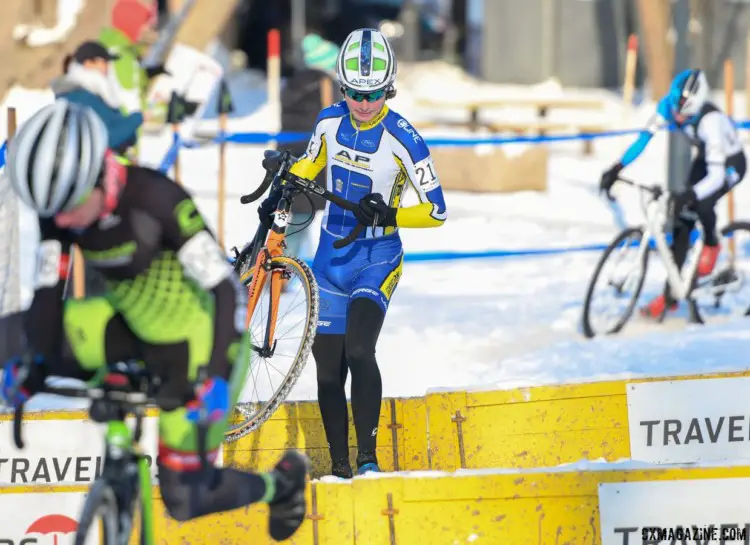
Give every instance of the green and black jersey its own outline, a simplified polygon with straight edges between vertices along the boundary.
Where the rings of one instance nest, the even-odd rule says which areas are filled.
[[[211,375],[227,377],[238,349],[236,345],[244,327],[246,292],[237,279],[224,253],[207,227],[193,200],[184,189],[159,172],[145,167],[130,166],[125,169],[127,179],[115,209],[88,228],[80,231],[58,229],[53,219],[41,219],[40,224],[40,241],[35,295],[26,316],[27,339],[34,349],[53,361],[59,355],[64,334],[84,367],[94,368],[110,362],[85,361],[93,358],[106,359],[101,350],[83,349],[87,341],[74,337],[90,335],[98,328],[92,322],[88,328],[86,321],[99,321],[115,314],[123,321],[140,346],[172,346],[188,342],[190,346],[190,366],[208,364]],[[63,294],[69,266],[68,254],[73,243],[80,248],[87,264],[102,274],[108,291],[104,297],[108,310],[80,312],[66,312]]]

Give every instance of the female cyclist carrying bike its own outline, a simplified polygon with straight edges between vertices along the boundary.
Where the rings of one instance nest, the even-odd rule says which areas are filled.
[[[692,69],[681,72],[675,77],[668,94],[659,101],[656,114],[637,140],[628,148],[621,159],[601,176],[600,188],[608,194],[621,171],[639,156],[660,126],[673,124],[698,150],[691,167],[686,190],[674,196],[674,229],[672,250],[677,268],[681,269],[685,261],[690,244],[690,234],[695,225],[691,211],[697,216],[703,226],[705,244],[699,257],[698,276],[709,276],[713,270],[721,248],[716,233],[717,218],[715,208],[717,201],[744,178],[746,170],[746,157],[733,120],[709,101],[709,86],[702,70]],[[668,304],[670,310],[676,309],[677,304],[670,296],[668,283],[664,294],[655,297],[641,312],[643,316],[653,318],[661,316]]]
[[[440,227],[446,219],[446,207],[442,191],[427,145],[411,125],[384,103],[395,95],[396,61],[390,44],[378,30],[358,29],[347,37],[338,56],[336,70],[344,100],[322,110],[318,117],[306,152],[291,169],[292,174],[311,180],[325,168],[328,190],[359,205],[356,213],[349,212],[330,202],[326,204],[318,248],[312,268],[320,288],[320,312],[313,352],[317,367],[318,400],[329,445],[334,476],[350,478],[353,474],[349,461],[348,416],[345,388],[347,376],[351,370],[351,400],[358,445],[357,467],[360,474],[379,470],[376,454],[376,439],[382,399],[381,377],[375,356],[376,346],[388,306],[402,272],[403,250],[398,228]],[[332,247],[333,240],[345,237],[358,222],[368,227],[352,245],[337,250]],[[260,221],[268,222],[278,203],[280,193],[270,195],[259,208]],[[402,196],[408,182],[415,189],[421,204],[402,208]]]

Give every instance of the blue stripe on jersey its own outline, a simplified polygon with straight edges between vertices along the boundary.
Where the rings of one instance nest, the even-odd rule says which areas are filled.
[[[427,192],[426,191],[426,195],[430,203],[431,203],[437,206],[437,214],[444,214],[446,211],[446,206],[442,190],[443,189],[439,186]]]
[[[418,133],[403,117],[391,110],[389,110],[382,123],[391,135],[406,148],[413,163],[421,161],[429,156],[429,150],[423,139]]]
[[[331,192],[350,201],[356,203],[366,195],[372,192],[373,182],[371,178],[366,175],[356,171],[346,169],[338,165],[332,165],[331,170]],[[339,236],[347,236],[357,223],[353,212],[344,210],[334,203],[330,203],[328,210],[328,220],[325,226],[328,231]],[[364,238],[364,231],[359,238]]]
[[[344,101],[341,101],[325,108],[320,111],[316,120],[316,125],[322,121],[326,119],[339,118],[348,115],[349,111]]]

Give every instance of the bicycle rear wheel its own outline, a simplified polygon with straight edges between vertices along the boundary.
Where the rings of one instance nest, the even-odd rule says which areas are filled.
[[[103,479],[98,479],[93,484],[88,494],[83,508],[74,542],[77,545],[90,545],[96,543],[103,545],[118,545],[118,507],[115,492],[109,483]]]
[[[299,258],[282,255],[271,259],[271,269],[257,289],[261,292],[250,320],[249,335],[251,344],[252,360],[248,378],[225,435],[226,441],[234,441],[260,427],[287,397],[296,383],[309,357],[317,327],[319,304],[318,287],[311,269]],[[244,284],[249,286],[255,273],[249,261],[253,253],[249,251],[237,259],[235,267]],[[269,316],[274,317],[274,345],[265,347],[266,332],[269,326]],[[272,282],[282,282],[282,287],[277,308],[273,309]]]
[[[701,311],[710,321],[723,318],[727,319],[750,315],[750,222],[738,221],[728,225],[721,230],[721,250],[715,267],[711,275],[697,279],[692,295]],[[732,256],[730,250],[732,245],[732,240],[735,252]]]
[[[589,339],[598,334],[610,334],[619,332],[631,317],[645,280],[648,258],[648,251],[644,252],[642,262],[638,262],[638,254],[641,244],[648,243],[643,241],[643,230],[639,228],[627,228],[620,233],[604,251],[596,267],[588,287],[583,308],[582,321],[583,334]],[[614,288],[615,301],[607,301],[602,305],[594,305],[594,293],[599,279],[604,279],[607,288]],[[598,306],[604,308],[610,319],[601,327],[598,323]],[[610,314],[613,306],[619,300],[624,302],[623,308]],[[615,268],[610,274],[605,273],[605,268]]]

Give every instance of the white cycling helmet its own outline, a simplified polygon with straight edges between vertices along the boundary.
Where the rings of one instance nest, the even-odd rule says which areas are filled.
[[[706,102],[709,98],[710,89],[704,72],[698,69],[690,69],[682,72],[675,77],[671,85],[670,92],[670,103],[673,113],[690,117],[697,115],[701,110]]]
[[[74,208],[99,181],[108,145],[108,131],[99,117],[91,108],[72,103],[64,99],[58,99],[53,104],[43,107],[24,123],[16,135],[12,137],[8,147],[7,166],[11,185],[21,200],[41,217],[51,217]]]
[[[379,30],[366,28],[352,31],[344,42],[339,53],[336,67],[339,83],[345,88],[365,93],[374,92],[384,89],[389,90],[395,81],[397,68],[397,62],[391,46],[386,38]]]

